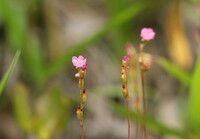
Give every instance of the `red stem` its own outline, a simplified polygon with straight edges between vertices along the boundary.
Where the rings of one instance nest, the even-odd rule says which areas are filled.
[[[126,100],[127,109],[128,115],[127,113],[128,123],[128,139],[130,139],[130,110],[129,97],[127,95]]]
[[[82,132],[81,139],[84,139],[84,121],[82,121],[81,128],[82,128]]]
[[[143,121],[144,135],[144,139],[147,139],[147,135],[146,126],[146,107],[145,98],[144,85],[144,81],[143,72],[141,71],[142,85],[142,92],[143,106]]]

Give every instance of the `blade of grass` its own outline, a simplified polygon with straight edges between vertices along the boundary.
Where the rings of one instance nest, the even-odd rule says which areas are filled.
[[[146,5],[142,2],[137,2],[139,3],[136,3],[125,10],[121,12],[112,19],[105,24],[104,26],[91,36],[87,37],[82,41],[79,43],[73,46],[71,50],[67,51],[64,55],[58,58],[49,65],[48,66],[46,69],[47,69],[44,74],[45,77],[43,78],[47,78],[47,79],[53,75],[59,70],[67,65],[71,61],[71,57],[74,55],[79,53],[87,48],[92,44],[104,36],[107,32],[120,26],[128,21],[132,19],[139,13],[143,10],[144,10]]]
[[[3,78],[0,83],[0,96],[2,94],[3,90],[5,87],[7,83],[10,78],[12,73],[13,73],[15,67],[20,55],[20,51],[17,51],[13,60],[9,68],[3,77]]]
[[[161,134],[168,135],[172,135],[178,137],[182,139],[184,139],[184,134],[180,131],[179,130],[168,127],[152,118],[149,116],[147,116],[146,123],[147,121],[147,126],[151,132],[152,131],[157,132]],[[115,112],[121,116],[125,118],[126,118],[127,114],[126,108],[116,103],[113,103],[112,107]],[[141,123],[143,119],[142,116],[143,115],[137,115],[133,112],[131,112],[131,120],[134,121],[139,120]]]
[[[22,50],[22,54],[20,59],[21,61],[22,71],[23,74],[28,75],[30,79],[33,83],[33,85],[37,86],[40,84],[41,80],[43,62],[42,59],[42,52],[40,48],[39,40],[34,33],[29,31],[28,14],[28,9],[32,7],[31,6],[30,2],[22,0],[15,1],[11,0],[0,0],[0,8],[2,11],[3,21],[5,25],[7,38],[8,46],[12,48],[13,52],[19,49]]]
[[[200,103],[200,56],[198,60],[197,60],[193,75],[191,81],[190,91],[189,102],[189,108],[188,106],[189,110],[188,109],[189,113],[189,120],[194,128],[196,128],[196,130],[200,136],[200,130],[199,132],[200,124],[200,107],[199,109]]]
[[[190,85],[190,75],[186,72],[183,70],[179,68],[175,65],[171,63],[167,60],[161,57],[158,57],[156,62],[164,69],[178,80],[185,85],[188,86]]]

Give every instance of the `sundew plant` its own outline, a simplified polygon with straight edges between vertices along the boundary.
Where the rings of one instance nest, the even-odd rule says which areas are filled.
[[[200,0],[88,0],[0,0],[0,127],[0,139],[127,139],[200,139],[200,57]]]
[[[125,98],[128,114],[128,139],[130,139],[130,106],[129,97],[128,84],[129,86],[128,81],[131,77],[132,78],[134,91],[133,90],[134,96],[134,111],[138,114],[142,114],[143,120],[141,124],[138,120],[136,123],[136,133],[135,138],[147,138],[146,119],[146,107],[144,87],[144,72],[148,71],[151,67],[152,60],[152,56],[149,54],[143,52],[144,47],[145,47],[147,42],[155,38],[155,32],[150,28],[143,28],[140,35],[142,39],[142,43],[139,46],[138,55],[137,53],[131,44],[127,44],[127,55],[123,57],[122,63],[122,67],[121,78],[123,83],[122,88],[123,95]],[[141,129],[142,126],[142,131],[140,131]]]

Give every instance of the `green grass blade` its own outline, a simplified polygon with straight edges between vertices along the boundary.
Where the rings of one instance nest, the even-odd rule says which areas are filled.
[[[13,72],[15,67],[20,55],[20,51],[17,51],[13,60],[9,68],[3,77],[3,78],[0,83],[0,96],[2,94],[3,90],[5,87],[7,83],[11,76],[12,72]]]
[[[167,60],[161,57],[158,57],[156,62],[164,69],[178,80],[185,85],[187,85],[187,87],[190,83],[190,75],[186,72],[183,70],[179,68],[175,65],[171,63]]]
[[[148,129],[153,132],[155,132],[165,135],[170,135],[178,137],[181,139],[184,139],[184,136],[182,132],[176,129],[175,129],[168,127],[152,118],[153,117],[147,116],[147,121],[146,119]],[[127,111],[125,107],[123,107],[120,105],[116,103],[113,103],[112,107],[115,112],[124,118],[127,118]],[[137,115],[133,112],[131,112],[131,120],[133,121],[140,120],[138,121],[142,122],[142,118],[143,119],[141,115]]]
[[[189,120],[194,128],[196,128],[196,130],[200,136],[200,130],[199,132],[200,126],[200,58],[199,58],[196,63],[196,67],[195,67],[191,82],[190,90],[189,103]]]
[[[8,45],[14,52],[17,50],[21,50],[22,52],[20,60],[21,60],[22,72],[26,77],[28,75],[34,86],[39,86],[42,76],[41,78],[43,67],[43,58],[42,56],[43,54],[40,48],[42,48],[40,46],[39,39],[35,33],[36,32],[29,31],[28,14],[29,10],[32,6],[30,2],[22,0],[15,1],[11,0],[0,0],[0,8],[2,12],[2,21],[5,25],[6,36]],[[36,2],[36,0],[32,1],[32,2]]]
[[[49,77],[53,75],[59,70],[64,67],[71,61],[71,57],[74,55],[79,53],[87,48],[92,44],[101,38],[107,33],[112,30],[122,25],[128,21],[130,20],[144,9],[146,5],[142,2],[138,3],[136,3],[125,10],[121,12],[112,19],[105,24],[104,26],[91,36],[88,37],[84,39],[79,43],[73,46],[71,50],[66,52],[64,55],[58,58],[53,62],[51,63],[47,69],[47,71],[45,71],[46,77]]]

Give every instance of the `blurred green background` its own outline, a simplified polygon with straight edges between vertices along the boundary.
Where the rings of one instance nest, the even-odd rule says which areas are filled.
[[[74,76],[76,71],[71,62],[71,57],[81,55],[87,58],[88,65],[87,74],[85,81],[87,90],[87,99],[85,113],[85,137],[89,139],[122,139],[127,138],[127,134],[126,111],[123,97],[121,91],[121,82],[120,78],[121,68],[121,59],[125,53],[125,42],[132,42],[137,50],[140,40],[140,30],[144,27],[150,27],[154,29],[156,33],[156,38],[148,44],[144,51],[151,53],[154,57],[154,62],[151,70],[145,74],[145,81],[147,106],[148,116],[147,120],[148,134],[148,139],[200,139],[200,59],[198,58],[200,42],[200,2],[197,0],[0,0],[0,77],[1,81],[0,88],[3,91],[0,97],[0,139],[32,139],[36,138],[41,139],[79,139],[81,133],[78,121],[75,114],[76,108],[79,102],[79,92],[76,80]],[[132,138],[135,133],[134,121],[140,118],[132,112]]]

